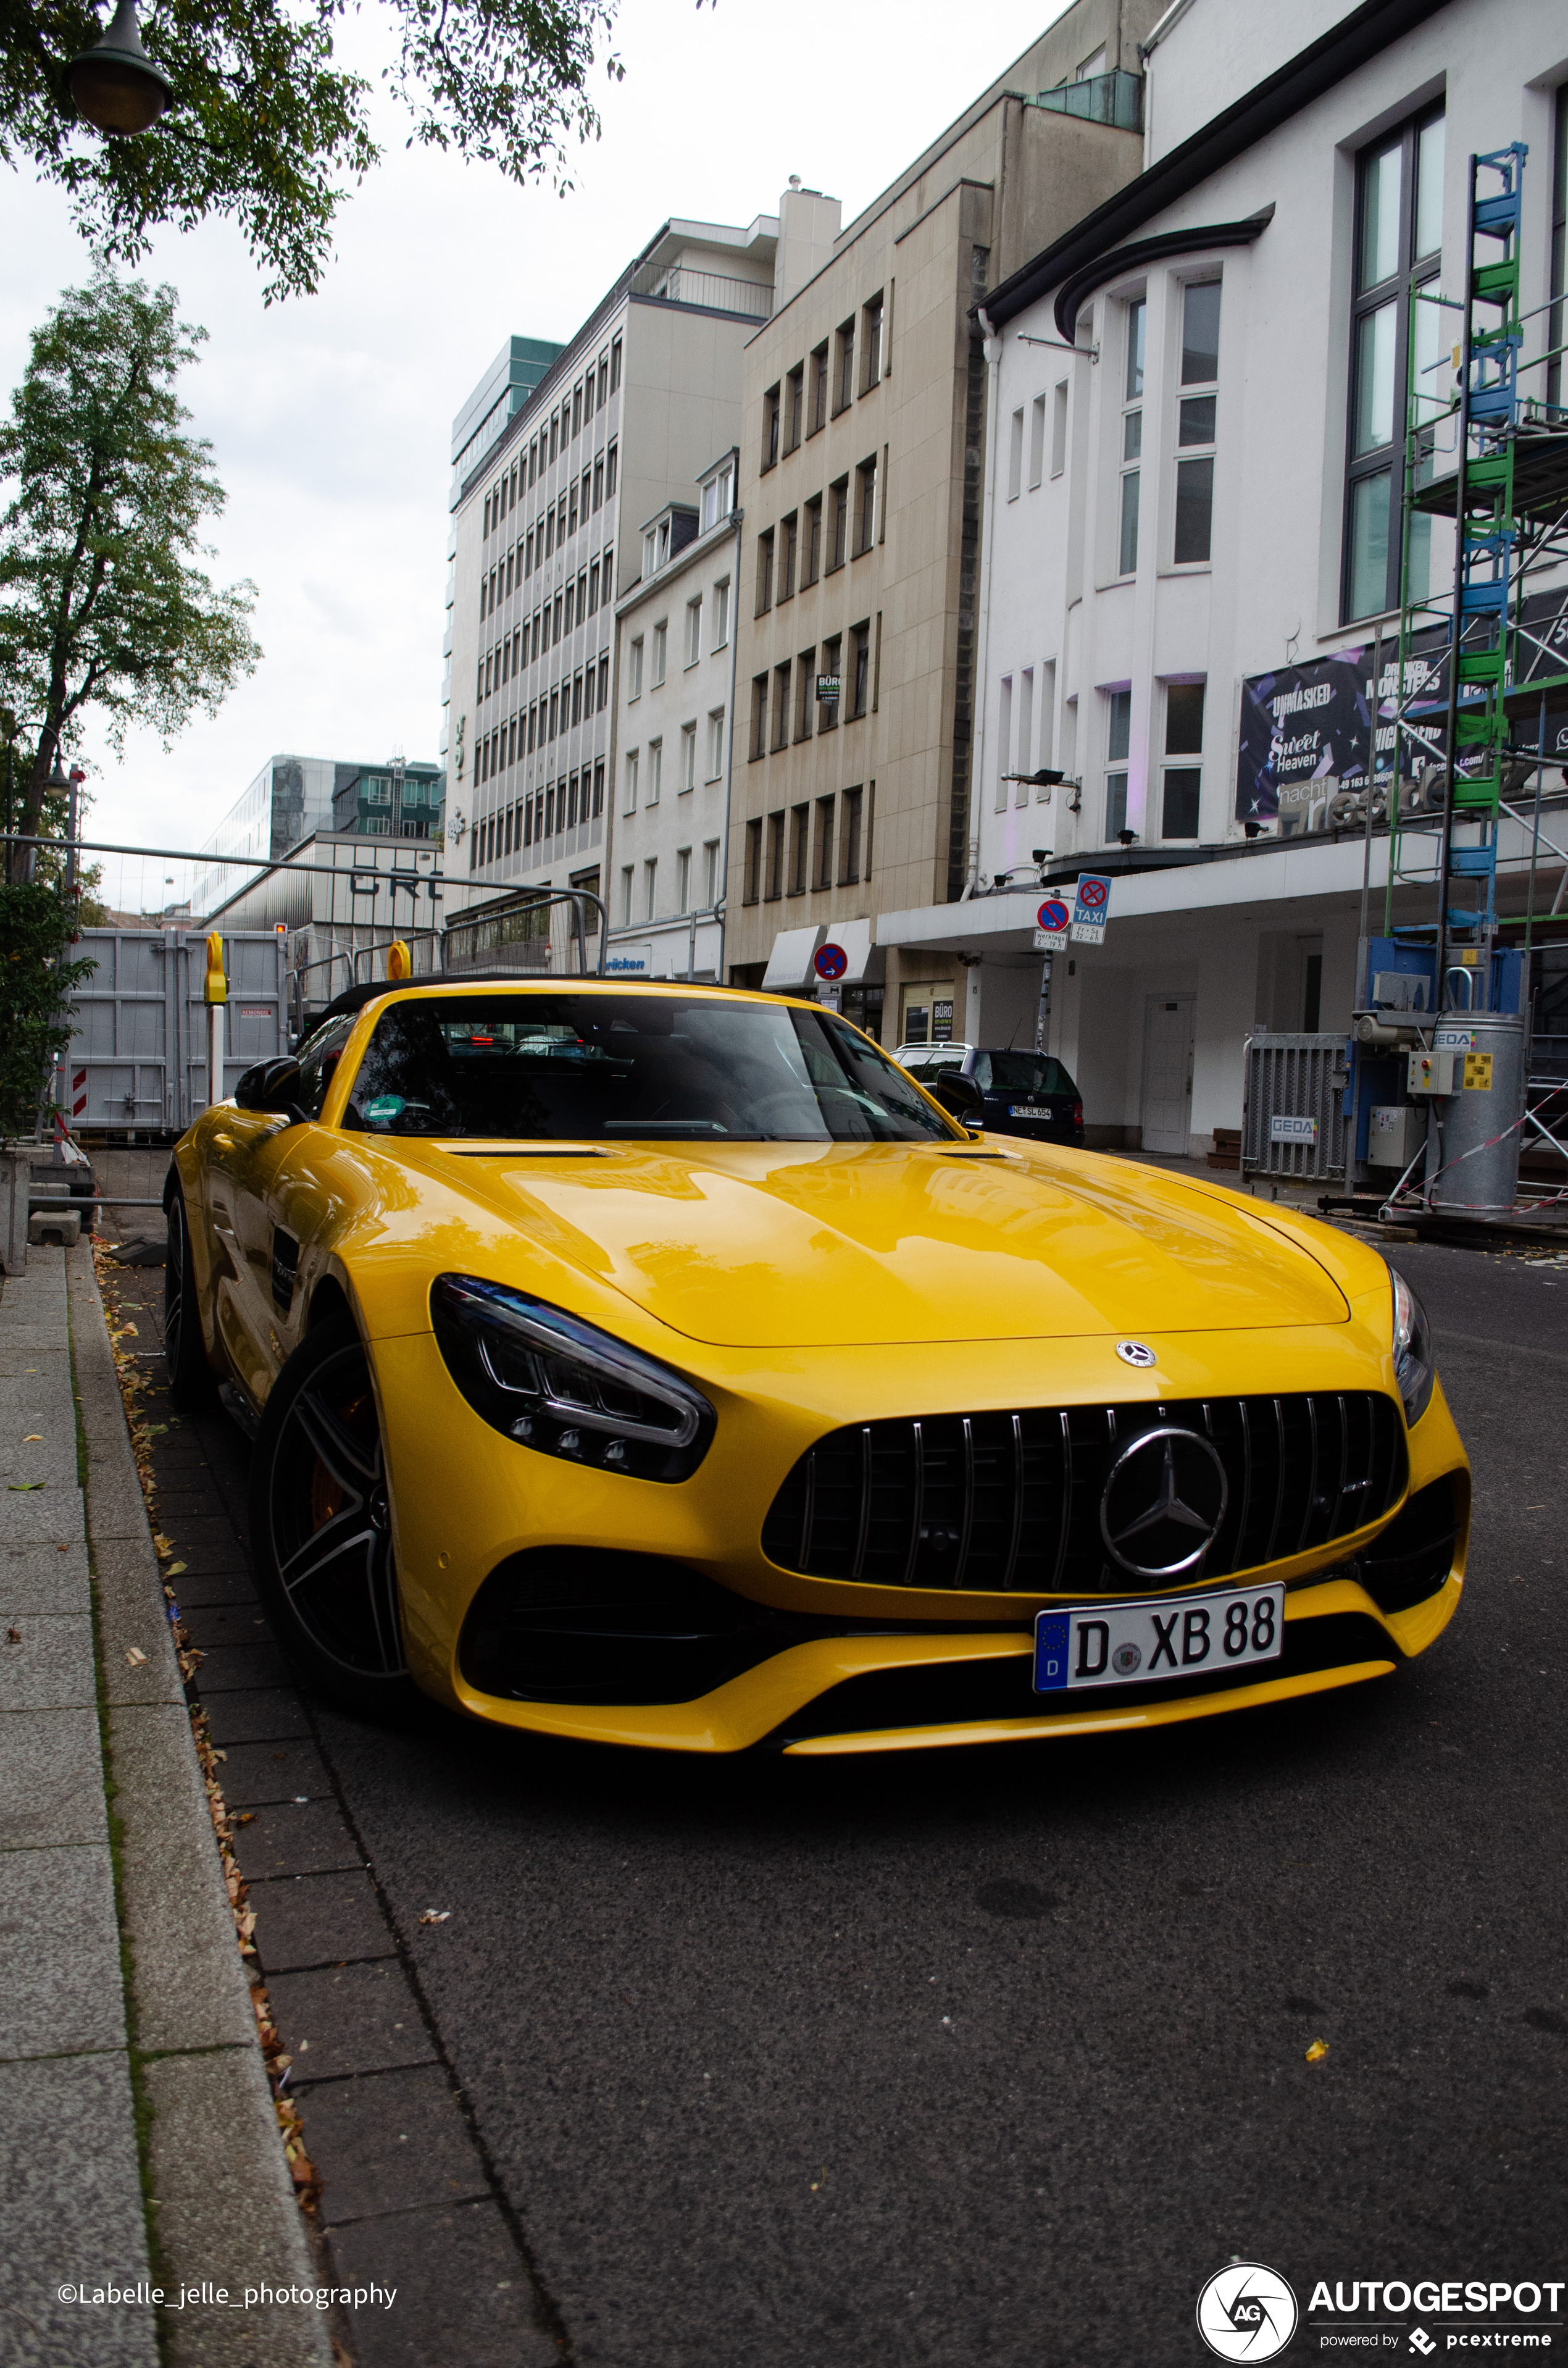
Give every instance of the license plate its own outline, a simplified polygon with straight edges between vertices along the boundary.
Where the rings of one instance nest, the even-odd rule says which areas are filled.
[[[1050,1118],[1052,1113],[1049,1106],[1025,1104],[1009,1106],[1009,1114],[1015,1117],[1028,1118]]]
[[[1281,1584],[1246,1589],[1162,1597],[1040,1612],[1036,1625],[1035,1691],[1068,1691],[1084,1687],[1132,1686],[1278,1660],[1281,1651],[1285,1590]]]

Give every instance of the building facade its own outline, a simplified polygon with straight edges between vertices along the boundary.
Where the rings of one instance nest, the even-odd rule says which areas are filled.
[[[453,869],[465,871],[475,894],[525,886],[601,886],[607,868],[616,593],[641,571],[640,524],[669,502],[687,500],[700,470],[735,440],[740,407],[741,350],[748,332],[774,305],[779,224],[769,215],[741,227],[673,220],[664,224],[554,361],[456,498],[445,755]]]
[[[1385,923],[1433,919],[1437,836],[1406,835],[1390,900],[1386,780],[1367,823],[1370,768],[1392,776],[1396,709],[1418,694],[1426,661],[1398,656],[1401,578],[1431,633],[1444,639],[1454,539],[1447,519],[1406,507],[1415,483],[1453,467],[1452,359],[1465,268],[1470,156],[1528,142],[1522,236],[1520,384],[1562,425],[1551,303],[1562,294],[1568,34],[1548,0],[1463,0],[1254,14],[1244,40],[1217,51],[1211,6],[1172,12],[1148,53],[1148,169],[983,298],[989,415],[977,786],[960,904],[931,898],[879,915],[878,934],[904,953],[953,964],[955,1033],[973,1042],[1034,1042],[1044,967],[1033,938],[1041,894],[1095,871],[1113,878],[1106,940],[1055,953],[1045,1040],[1077,1078],[1093,1142],[1186,1155],[1242,1121],[1243,1046],[1253,1030],[1345,1031],[1368,990],[1363,940]],[[1499,839],[1498,910],[1523,906],[1531,834],[1516,815]],[[1426,757],[1418,715],[1401,728],[1402,811]],[[1406,421],[1413,421],[1415,481],[1405,480]],[[1568,747],[1567,718],[1551,719],[1551,746]]]
[[[608,967],[614,975],[722,979],[726,838],[734,686],[734,600],[739,529],[734,516],[738,450],[733,445],[701,473],[693,503],[667,503],[642,526],[640,575],[617,605],[616,697]]]
[[[334,796],[340,779],[358,767],[345,767],[334,760],[279,754],[268,759],[207,841],[192,882],[191,910],[199,916],[209,912],[233,892],[244,875],[234,867],[278,859],[315,828],[331,825]]]
[[[439,767],[395,758],[378,766],[358,768],[335,791],[331,822],[335,833],[355,833],[367,837],[431,839],[440,837],[443,819],[443,777]]]
[[[952,1004],[952,962],[872,943],[877,906],[924,905],[961,894],[968,834],[985,434],[986,367],[971,308],[984,290],[1140,171],[1138,43],[1159,14],[1152,0],[1080,0],[834,242],[830,257],[749,341],[740,446],[743,511],[736,723],[725,960],[733,980],[796,989],[812,981],[813,957],[830,928],[843,956],[837,989],[845,1008],[892,1044],[902,1034],[903,1005]]]

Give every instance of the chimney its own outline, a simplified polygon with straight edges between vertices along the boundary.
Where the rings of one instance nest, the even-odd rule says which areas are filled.
[[[841,228],[842,200],[802,187],[799,176],[793,175],[778,203],[779,226],[776,251],[774,312],[778,310],[832,258],[835,241]]]

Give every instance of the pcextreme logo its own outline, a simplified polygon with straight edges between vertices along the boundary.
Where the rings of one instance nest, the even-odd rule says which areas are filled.
[[[1287,2348],[1296,2329],[1298,2316],[1296,2298],[1288,2282],[1275,2271],[1260,2263],[1233,2262],[1209,2279],[1199,2296],[1197,2317],[1199,2334],[1210,2351],[1226,2362],[1261,2362],[1273,2360]]]

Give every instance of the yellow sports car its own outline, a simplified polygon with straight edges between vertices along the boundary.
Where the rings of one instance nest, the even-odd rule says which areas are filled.
[[[1311,1219],[1115,1158],[972,1132],[976,1088],[956,1075],[927,1094],[857,1030],[818,1005],[728,989],[534,978],[353,988],[292,1058],[257,1066],[178,1144],[167,1190],[166,1348],[175,1396],[189,1407],[218,1390],[256,1431],[251,1532],[259,1581],[281,1642],[310,1679],[359,1710],[398,1709],[417,1689],[490,1722],[597,1740],[690,1750],[823,1753],[1140,1728],[1336,1688],[1392,1670],[1445,1627],[1461,1590],[1471,1486],[1418,1303],[1374,1251]]]

